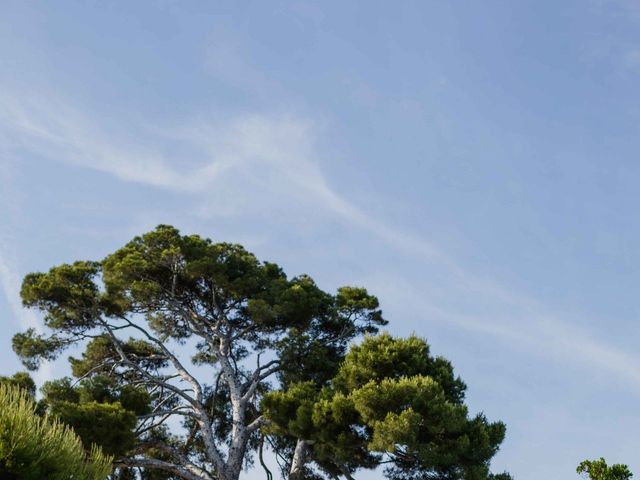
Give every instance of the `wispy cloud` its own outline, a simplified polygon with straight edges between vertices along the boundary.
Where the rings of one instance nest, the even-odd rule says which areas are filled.
[[[504,297],[505,289],[499,289],[499,295],[480,300],[468,299],[462,293],[456,305],[442,304],[438,298],[438,292],[425,282],[408,280],[393,274],[373,275],[366,279],[366,284],[385,298],[385,302],[399,313],[420,312],[420,318],[427,319],[431,323],[460,329],[491,337],[502,342],[508,348],[514,348],[548,360],[560,359],[570,365],[581,365],[595,372],[603,372],[636,393],[640,395],[640,355],[626,351],[603,340],[597,333],[566,320],[561,312],[551,311],[533,300],[514,293],[509,297]]]
[[[497,319],[475,318],[471,316],[457,316],[448,312],[439,311],[439,318],[444,320],[448,319],[465,328],[481,332],[504,339],[508,343],[527,346],[529,350],[544,357],[564,359],[571,364],[580,364],[615,377],[618,383],[632,389],[636,394],[640,394],[640,356],[631,353],[606,343],[594,333],[575,325],[569,324],[557,317],[557,313],[540,311],[517,321],[513,319]]]
[[[122,180],[139,182],[160,187],[188,190],[193,187],[194,176],[185,176],[175,169],[171,168],[160,153],[134,143],[114,142],[76,110],[72,109],[67,103],[34,95],[20,94],[16,96],[9,94],[7,89],[0,97],[0,123],[5,142],[36,152],[50,159],[58,159],[67,163],[87,167],[114,175]],[[210,175],[214,172],[206,172]]]
[[[159,143],[174,142],[189,143],[191,151],[197,151],[202,159],[197,165],[183,163],[184,159],[168,159],[164,153],[154,146],[108,135],[88,118],[64,102],[48,100],[32,95],[0,95],[0,128],[13,143],[37,152],[48,158],[105,172],[127,181],[202,195],[204,199],[203,212],[208,213],[246,207],[246,197],[259,204],[269,200],[260,196],[272,195],[306,205],[311,204],[373,233],[386,242],[421,256],[446,260],[444,253],[431,243],[394,229],[368,214],[330,186],[319,165],[315,149],[312,122],[300,116],[283,114],[274,115],[260,114],[241,115],[223,122],[200,120],[186,127],[155,131]]]
[[[412,302],[423,302],[417,308],[435,318],[456,324],[461,328],[482,332],[562,358],[607,371],[633,382],[634,389],[640,389],[640,360],[617,348],[597,341],[594,336],[562,320],[562,314],[550,314],[533,300],[467,270],[436,245],[410,232],[395,228],[352,202],[333,187],[323,172],[315,143],[314,123],[298,115],[264,114],[240,115],[223,122],[200,119],[185,127],[154,130],[156,144],[134,140],[134,136],[113,135],[65,102],[56,102],[28,95],[0,95],[0,137],[17,146],[33,150],[45,157],[104,172],[126,181],[192,194],[202,201],[201,214],[209,216],[224,213],[240,213],[261,208],[274,201],[291,207],[302,206],[299,212],[318,211],[356,226],[409,258],[426,263],[446,273],[452,295],[463,295],[472,303],[476,300],[494,313],[482,316],[472,311],[461,312],[443,305],[406,285],[394,291],[389,284],[402,285],[402,281],[380,281],[376,288],[398,298],[409,293]],[[5,259],[0,265],[0,278],[5,294],[26,326],[37,325],[37,320],[17,303],[17,279]],[[173,142],[189,146],[188,151],[197,152],[196,161],[169,157],[160,146]]]

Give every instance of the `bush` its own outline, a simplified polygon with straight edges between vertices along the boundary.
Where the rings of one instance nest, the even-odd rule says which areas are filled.
[[[71,428],[48,416],[37,416],[36,405],[27,392],[13,385],[0,384],[0,479],[39,480],[43,479],[54,480],[105,480],[111,471],[112,458],[104,455],[100,449],[94,446],[89,453],[86,452],[80,439]]]

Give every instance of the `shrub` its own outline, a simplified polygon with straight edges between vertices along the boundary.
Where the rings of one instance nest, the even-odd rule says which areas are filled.
[[[45,479],[52,480],[105,480],[111,471],[112,458],[104,455],[100,449],[93,446],[90,452],[86,452],[80,439],[73,430],[56,419],[48,416],[37,416],[36,405],[27,392],[13,385],[0,384],[0,477],[4,479],[37,480]]]

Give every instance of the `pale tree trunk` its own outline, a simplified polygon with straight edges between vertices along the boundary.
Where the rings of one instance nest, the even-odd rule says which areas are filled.
[[[221,480],[238,480],[243,466],[248,442],[252,434],[258,430],[266,420],[261,416],[254,420],[250,424],[246,424],[247,410],[261,381],[277,371],[278,367],[278,362],[273,361],[256,369],[253,373],[248,383],[244,383],[230,361],[228,341],[222,340],[218,346],[217,354],[223,373],[223,378],[229,388],[232,418],[231,442],[225,464],[219,476]]]
[[[230,443],[226,456],[217,441],[212,421],[206,408],[203,387],[162,341],[128,319],[122,318],[128,328],[133,328],[141,333],[160,350],[166,359],[175,369],[174,373],[164,376],[150,374],[128,356],[114,332],[124,327],[103,322],[104,327],[112,342],[119,358],[118,363],[137,373],[141,383],[151,387],[166,389],[183,404],[170,410],[164,409],[160,403],[151,413],[140,416],[152,421],[156,418],[165,418],[157,424],[162,424],[166,418],[175,415],[188,416],[194,419],[200,430],[205,449],[204,453],[213,474],[196,464],[178,448],[161,443],[153,446],[167,454],[170,460],[161,460],[150,458],[128,458],[117,461],[122,466],[155,469],[171,473],[184,480],[238,480],[241,474],[249,439],[267,421],[262,415],[246,424],[248,408],[255,402],[255,396],[260,383],[279,370],[279,360],[273,360],[263,365],[258,364],[249,379],[242,378],[232,357],[231,334],[222,332],[216,326],[213,333],[208,332],[204,325],[197,325],[198,315],[188,311],[184,315],[187,322],[191,322],[189,329],[192,333],[206,340],[219,363],[222,374],[221,378],[228,386],[232,413],[232,423]],[[169,380],[177,377],[191,388],[184,389]],[[299,465],[304,466],[303,454]]]
[[[292,462],[289,475],[289,480],[302,480],[304,472],[304,466],[306,462],[306,458],[308,453],[309,443],[307,440],[298,439],[296,445]]]

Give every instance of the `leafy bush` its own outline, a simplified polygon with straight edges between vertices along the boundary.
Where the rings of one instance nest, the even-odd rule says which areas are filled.
[[[100,449],[94,446],[89,453],[85,452],[82,442],[72,429],[54,418],[36,415],[36,404],[25,390],[9,384],[0,384],[0,477],[9,480],[39,480],[43,479],[54,480],[105,480],[111,471],[112,457],[105,456]]]

